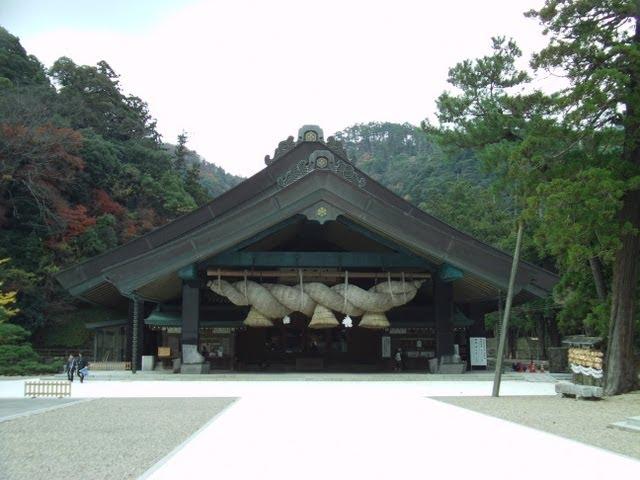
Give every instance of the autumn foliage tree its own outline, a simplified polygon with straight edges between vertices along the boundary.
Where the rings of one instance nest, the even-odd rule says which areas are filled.
[[[30,329],[46,324],[52,313],[72,308],[72,301],[54,281],[53,274],[62,267],[101,253],[161,225],[209,200],[212,196],[202,186],[199,171],[185,155],[195,155],[183,145],[182,166],[177,169],[173,150],[160,143],[160,136],[147,105],[141,98],[123,92],[118,75],[106,61],[100,61],[94,66],[75,64],[69,57],[61,57],[47,70],[35,57],[28,55],[16,37],[0,27],[0,258],[11,257],[12,263],[0,265],[0,275],[6,289],[17,292],[14,296],[20,311],[12,320]]]

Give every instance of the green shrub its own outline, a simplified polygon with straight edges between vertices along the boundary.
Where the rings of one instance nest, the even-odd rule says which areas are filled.
[[[30,334],[30,332],[18,325],[13,324],[9,323],[0,323],[0,345],[17,345],[25,343]]]
[[[0,345],[0,366],[9,365],[27,361],[38,362],[39,358],[37,354],[29,344],[25,344],[23,345]]]
[[[22,361],[13,365],[0,365],[0,375],[13,376],[24,376],[38,374],[51,374],[60,372],[62,369],[62,365],[49,364],[27,361]]]
[[[54,373],[59,372],[62,368],[61,362],[49,364],[40,363],[38,355],[33,349],[30,344],[25,344],[21,345],[0,345],[0,375],[25,375],[45,373]]]

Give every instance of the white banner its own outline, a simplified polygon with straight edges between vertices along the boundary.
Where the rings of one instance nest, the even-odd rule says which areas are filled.
[[[487,358],[486,337],[470,337],[470,366],[487,366]]]
[[[390,336],[383,336],[381,337],[382,341],[382,345],[381,343],[382,349],[382,358],[390,358],[391,356],[391,341]]]

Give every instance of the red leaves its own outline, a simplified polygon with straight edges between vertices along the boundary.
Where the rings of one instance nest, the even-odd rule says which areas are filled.
[[[0,170],[2,174],[0,185],[0,197],[6,201],[3,210],[12,212],[16,219],[20,220],[24,212],[30,212],[35,209],[39,212],[39,224],[44,225],[53,225],[60,224],[60,220],[57,216],[58,205],[67,206],[65,199],[77,173],[84,168],[84,161],[77,155],[82,145],[82,137],[80,133],[68,128],[60,128],[50,124],[35,126],[28,126],[17,124],[0,123]],[[33,222],[33,215],[30,213],[30,221]]]
[[[95,207],[100,214],[111,214],[117,216],[119,216],[125,212],[125,208],[121,205],[113,200],[108,193],[103,190],[99,189],[94,191],[95,201]]]
[[[87,208],[83,205],[77,205],[75,206],[60,206],[57,210],[60,217],[66,225],[66,228],[63,237],[65,240],[82,234],[90,227],[96,224],[96,219],[88,214]]]

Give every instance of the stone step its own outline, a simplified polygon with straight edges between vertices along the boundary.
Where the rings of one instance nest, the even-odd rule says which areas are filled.
[[[632,417],[629,417],[623,421],[614,423],[609,426],[611,427],[627,431],[636,432],[640,433],[640,416],[636,416]]]
[[[577,398],[603,398],[603,391],[602,387],[585,385],[576,384],[569,382],[558,382],[555,386],[556,393],[566,396],[574,396]]]

